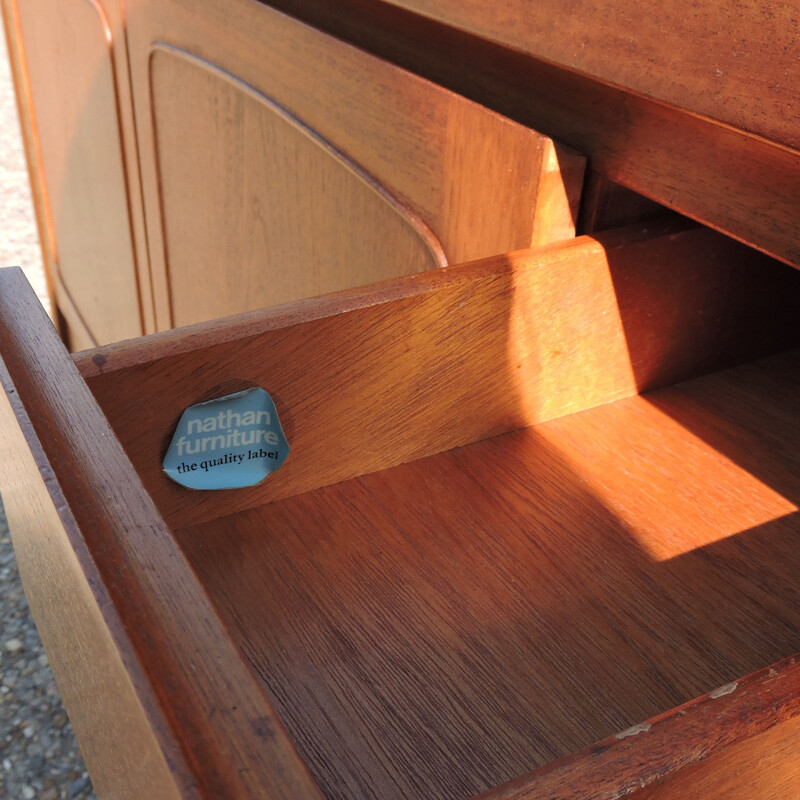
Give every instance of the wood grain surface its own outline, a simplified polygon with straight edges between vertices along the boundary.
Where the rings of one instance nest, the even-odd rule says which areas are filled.
[[[132,655],[129,642],[67,504],[6,369],[0,359],[0,495],[13,539],[14,551],[27,600],[46,651],[98,796],[134,800],[149,797],[171,800],[199,797],[178,775],[187,771],[175,739],[171,736],[139,663]]]
[[[800,23],[792,3],[742,4],[733,9],[723,0],[711,0],[698,8],[679,1],[642,3],[631,0],[578,0],[567,9],[556,0],[531,4],[522,0],[510,0],[501,9],[479,0],[388,0],[395,3],[564,67],[720,122],[798,150],[800,146],[795,93],[789,76],[796,75],[796,44]]]
[[[39,166],[33,175],[40,183],[36,192],[40,228],[45,227],[45,261],[53,280],[56,300],[68,324],[68,334],[75,349],[144,333],[137,265],[128,195],[128,171],[124,154],[118,106],[116,64],[113,47],[125,44],[114,38],[103,6],[95,0],[71,0],[51,9],[46,3],[7,1],[11,37],[19,36],[17,69],[24,72],[26,114],[31,119],[24,129],[29,138],[29,151]]]
[[[45,201],[43,190],[41,161],[38,155],[36,144],[34,121],[31,113],[30,86],[19,29],[19,16],[16,12],[17,6],[5,0],[0,0],[0,12],[3,22],[3,31],[6,43],[10,74],[13,84],[21,136],[31,188],[31,197],[38,235],[44,269],[47,296],[51,309],[55,307],[53,277],[48,264],[48,250],[50,246],[50,235],[45,214]],[[56,319],[56,323],[60,328],[60,321]]]
[[[180,280],[190,281],[197,271],[226,274],[229,280],[258,285],[250,276],[263,270],[261,217],[269,212],[275,191],[255,181],[236,187],[235,175],[268,173],[270,151],[259,150],[252,134],[253,114],[225,113],[230,86],[244,85],[281,108],[350,161],[428,226],[440,243],[448,263],[458,263],[573,235],[585,160],[534,131],[251,0],[223,0],[202,4],[180,0],[143,0],[128,7],[127,24],[134,101],[143,167],[143,182],[159,327],[173,326],[169,306],[170,278],[177,268],[186,273]],[[328,237],[313,215],[301,235],[319,240],[312,244],[346,277],[349,285],[361,285],[374,276],[375,263],[347,259],[351,244],[376,222],[367,215],[358,221],[342,207],[337,211],[341,230]],[[152,54],[165,44],[232,77],[232,84],[207,87],[209,102],[218,104],[212,114],[176,86],[163,93],[163,59]],[[166,123],[173,135],[183,132],[184,157],[198,164],[190,195],[170,171],[182,168],[169,163],[175,149],[161,155]],[[213,219],[213,230],[226,229],[225,237],[189,267],[181,261],[180,243],[206,234],[207,219]],[[307,209],[324,188],[302,179],[285,186],[293,204]],[[265,268],[279,280],[283,274],[310,266],[288,260]],[[231,167],[230,175],[219,174],[205,159],[210,148]],[[241,310],[211,295],[209,302],[218,301],[214,317]],[[282,230],[288,249],[302,220]],[[178,113],[164,120],[171,98],[178,96]],[[386,249],[396,246],[387,231]],[[312,294],[326,290],[324,282]]]
[[[146,486],[170,524],[187,524],[325,485],[663,385],[797,342],[798,274],[707,230],[670,225],[651,225],[419,275],[301,303],[91,351],[76,357],[80,368]],[[188,492],[165,477],[160,464],[180,415],[188,405],[258,384],[272,394],[293,449],[282,470],[259,486],[224,495]]]
[[[790,662],[739,685],[740,678],[800,650],[800,421],[797,414],[800,350],[632,398],[179,531],[176,536],[231,632],[262,679],[309,767],[328,797],[468,798],[614,734],[618,747],[599,746],[539,779],[489,795],[498,798],[617,798],[800,713],[800,667]],[[707,692],[710,697],[659,722],[644,722]]]
[[[482,795],[480,800],[615,800],[623,796],[644,800],[671,800],[677,797],[717,800],[766,800],[794,797],[799,778],[795,754],[800,733],[800,715],[798,711],[798,685],[800,670],[797,657],[792,657],[746,678],[727,684],[692,702],[621,733],[552,764],[510,784]]]
[[[152,96],[167,249],[172,324],[178,326],[426,270],[447,264],[439,239],[412,212],[381,190],[366,174],[265,97],[232,76],[182,52],[163,47],[153,53],[151,64]]]
[[[587,235],[628,225],[664,218],[672,213],[669,209],[606,178],[590,169],[586,175],[577,230],[583,235]]]
[[[116,632],[109,620],[117,615],[125,635],[113,640],[147,715],[147,720],[183,795],[210,798],[320,798],[319,792],[286,736],[278,718],[224,628],[87,389],[19,269],[0,271],[0,351],[18,400],[22,404],[47,461],[58,468],[54,496],[63,496],[62,519],[66,527],[72,515],[77,529],[71,530],[79,557],[88,551],[100,583],[91,589],[100,607],[109,602],[114,606],[105,620],[113,637]],[[80,732],[83,742],[94,740],[89,750],[111,760],[116,748],[136,747],[142,738],[127,740],[126,732],[106,723]],[[92,702],[109,711],[130,699],[109,683],[100,686]],[[59,601],[56,593],[30,599],[33,609]],[[117,773],[114,785],[123,787],[130,776]],[[177,745],[177,758],[163,743],[173,740]],[[44,614],[51,619],[63,609],[50,607]],[[114,768],[114,762],[103,765],[106,777]],[[119,737],[113,742],[102,741],[109,732]],[[84,589],[74,602],[88,601]],[[107,646],[101,635],[96,647]],[[75,560],[67,559],[74,574]],[[96,616],[84,624],[96,625]]]
[[[800,733],[800,714],[754,737],[737,743],[705,760],[682,771],[670,779],[636,795],[636,800],[666,800],[677,797],[693,800],[720,798],[727,800],[766,800],[796,797],[800,791],[800,770],[797,765],[797,750]]]
[[[748,4],[731,9],[720,1],[697,7],[684,3],[539,3],[513,2],[500,8],[493,4],[444,0],[396,0],[393,4],[364,0],[344,0],[334,5],[321,0],[269,0],[270,4],[552,136],[589,157],[592,168],[620,184],[796,265],[800,265],[800,240],[796,225],[800,172],[793,76],[797,71],[792,43],[796,21],[791,3]]]
[[[138,134],[134,113],[126,24],[130,5],[112,0],[96,0],[102,7],[109,30],[115,79],[116,108],[120,129],[125,167],[125,175],[128,192],[128,206],[141,304],[141,313],[144,333],[155,332],[155,314],[148,239],[145,227]]]

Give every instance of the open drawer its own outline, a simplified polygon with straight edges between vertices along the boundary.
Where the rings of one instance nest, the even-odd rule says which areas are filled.
[[[0,273],[2,380],[0,484],[26,592],[100,797],[548,799],[791,797],[800,791],[795,754],[800,735],[800,611],[800,427],[798,423],[800,274],[704,229],[669,224],[621,231],[439,270],[68,356],[17,270]],[[284,467],[255,488],[195,493],[169,481],[161,461],[184,408],[255,384],[272,394],[293,450]]]

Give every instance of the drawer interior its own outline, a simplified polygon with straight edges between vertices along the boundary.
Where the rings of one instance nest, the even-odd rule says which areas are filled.
[[[176,531],[176,538],[265,689],[326,797],[470,798],[800,651],[800,537],[797,399],[800,388],[800,350],[641,395]]]
[[[796,403],[800,388],[800,273],[708,231],[672,219],[445,269],[87,351],[72,358],[81,376],[46,379],[39,335],[5,337],[3,357],[31,421],[130,644],[186,756],[212,796],[237,796],[225,781],[260,782],[293,770],[292,747],[324,797],[335,798],[553,798],[563,770],[581,772],[597,798],[622,797],[798,715],[797,668],[776,664],[800,650],[800,431]],[[160,462],[185,407],[253,384],[272,393],[293,450],[284,467],[259,486],[227,492],[188,492],[167,479]],[[118,511],[127,492],[137,501],[133,512]]]

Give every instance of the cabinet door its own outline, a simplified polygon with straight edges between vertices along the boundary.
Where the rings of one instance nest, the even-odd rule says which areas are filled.
[[[138,192],[137,169],[128,162],[136,156],[124,145],[122,110],[127,101],[127,116],[132,126],[129,93],[125,93],[127,70],[119,7],[110,2],[108,11],[96,0],[62,0],[56,4],[44,0],[4,0],[4,11],[45,258],[57,306],[63,318],[66,338],[74,349],[138,335],[153,327],[152,314],[142,302],[142,296],[151,294],[145,268],[137,275],[137,247],[142,252],[142,227],[134,224],[128,189]],[[120,82],[119,67],[126,71]]]
[[[143,0],[128,7],[128,38],[158,327],[170,327],[550,242],[575,235],[573,215],[582,182],[583,159],[556,146],[550,139],[251,0]]]

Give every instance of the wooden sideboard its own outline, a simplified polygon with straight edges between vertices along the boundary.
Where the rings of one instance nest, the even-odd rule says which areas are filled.
[[[798,158],[788,86],[790,8],[769,3],[732,17],[723,4],[559,4],[339,1],[70,0],[45,13],[38,0],[4,0],[41,227],[68,345],[147,334],[70,355],[17,270],[0,271],[0,484],[25,590],[100,798],[480,800],[769,800],[800,795],[800,415],[800,277],[796,232]],[[272,394],[292,451],[284,466],[257,487],[193,492],[169,480],[161,464],[184,409],[254,385]]]
[[[4,6],[44,250],[67,342],[76,349],[392,277],[574,237],[585,159],[541,134],[258,3],[221,1],[201,5],[167,1],[123,4],[110,0],[69,0],[54,10],[38,0],[8,0]]]

